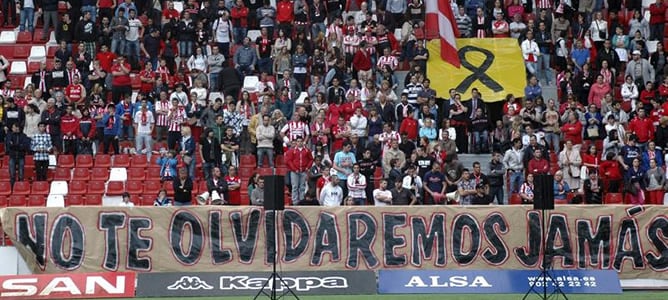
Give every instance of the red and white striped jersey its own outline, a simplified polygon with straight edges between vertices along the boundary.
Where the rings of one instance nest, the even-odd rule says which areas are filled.
[[[336,34],[337,38],[337,40],[341,41],[343,37],[343,31],[341,27],[336,25],[337,24],[333,23],[327,27],[326,32],[326,36],[328,39],[331,34]]]
[[[15,93],[15,91],[13,89],[3,88],[0,92],[0,96],[1,94],[4,98],[13,97]]]
[[[346,35],[343,39],[343,43],[344,53],[354,55],[357,51],[359,47],[359,44],[361,40],[359,36],[355,35]]]
[[[169,126],[168,131],[179,131],[180,133],[181,128],[186,116],[186,112],[184,108],[182,107],[173,107],[175,108],[171,108],[170,112],[167,116],[168,122],[169,122]]]
[[[370,55],[374,55],[376,52],[375,44],[376,46],[378,42],[378,40],[375,36],[371,36],[365,35],[360,38],[368,43],[367,51]]]
[[[390,67],[394,72],[398,66],[398,61],[396,57],[392,55],[388,55],[390,56],[382,56],[378,58],[378,60],[377,65],[378,69],[383,70],[386,65],[390,66]]]
[[[157,76],[161,79],[164,84],[169,84],[170,80],[170,72],[167,66],[159,66],[156,70],[156,72]]]
[[[155,108],[156,112],[161,111],[169,111],[171,104],[166,99],[163,101],[159,101],[155,104]],[[160,114],[156,114],[157,116],[156,122],[156,126],[168,126],[169,124],[168,120],[167,119],[167,115]]]
[[[537,10],[538,9],[551,9],[552,7],[552,2],[555,2],[551,0],[536,0],[535,2]]]
[[[287,137],[291,142],[299,136],[300,136],[306,140],[307,137],[310,136],[310,131],[309,126],[305,123],[301,121],[290,121],[281,129],[281,133]]]
[[[352,95],[354,100],[360,99],[361,95],[361,90],[358,88],[352,88],[348,90],[345,95],[345,96],[347,100],[349,96]]]
[[[384,148],[387,149],[389,148],[392,140],[397,140],[398,143],[401,143],[401,137],[399,133],[395,131],[387,132],[383,131],[379,136],[379,140],[384,144]]]

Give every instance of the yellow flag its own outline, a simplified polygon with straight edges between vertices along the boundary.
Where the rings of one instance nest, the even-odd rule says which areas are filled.
[[[431,82],[431,88],[435,89],[438,95],[444,98],[448,98],[450,88],[454,88],[462,95],[462,99],[468,99],[473,88],[477,88],[486,102],[493,102],[502,101],[507,94],[512,94],[516,97],[523,97],[526,84],[526,74],[523,57],[517,40],[510,38],[487,38],[485,39],[457,39],[458,54],[462,65],[459,69],[443,61],[440,56],[440,43],[438,39],[430,41],[427,45],[430,54],[427,66],[427,75]]]

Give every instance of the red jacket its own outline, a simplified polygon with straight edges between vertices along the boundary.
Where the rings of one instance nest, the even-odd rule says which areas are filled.
[[[407,138],[411,140],[417,140],[418,134],[418,123],[412,116],[412,115],[407,116],[409,117],[404,118],[402,122],[401,123],[399,133],[401,134],[405,133],[407,134]]]
[[[281,1],[277,4],[276,15],[276,21],[279,23],[290,23],[294,21],[294,5],[291,1],[287,0],[283,0],[285,1]]]
[[[529,161],[528,166],[528,173],[536,175],[537,174],[548,174],[549,170],[549,164],[547,160],[543,158],[539,159],[534,158]]]
[[[651,119],[647,118],[641,119],[637,117],[629,122],[628,131],[630,133],[635,133],[638,138],[638,142],[644,143],[654,138],[654,134],[655,128],[653,124]]]
[[[249,8],[245,6],[241,7],[236,6],[231,9],[231,17],[234,28],[235,27],[247,28],[248,26],[248,20]]]
[[[574,145],[582,144],[582,136],[583,128],[582,124],[578,121],[574,122],[576,123],[571,123],[569,122],[565,124],[561,127],[561,130],[564,134],[564,140],[567,141],[572,141]]]
[[[353,60],[353,65],[356,70],[367,71],[371,69],[372,67],[372,63],[370,54],[366,53],[365,50],[359,49],[355,54]]]
[[[286,154],[285,160],[287,164],[289,170],[295,172],[307,172],[313,163],[313,157],[310,151],[305,147],[300,148],[295,147],[288,150]]]
[[[662,3],[661,4],[660,6],[655,3],[654,3],[649,6],[650,14],[650,25],[661,24],[665,23],[665,14],[667,6]]]
[[[79,119],[72,115],[65,115],[61,117],[61,130],[63,137],[68,136],[66,135],[71,134],[75,139],[79,129]]]
[[[615,161],[616,160],[612,160],[610,161],[605,161],[601,162],[599,169],[600,169],[600,173],[603,179],[610,180],[620,180],[622,179],[622,175],[621,175],[619,162]]]

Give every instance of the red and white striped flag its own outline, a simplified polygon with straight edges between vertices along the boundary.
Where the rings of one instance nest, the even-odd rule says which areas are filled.
[[[441,58],[447,62],[458,68],[460,67],[460,62],[457,51],[456,40],[459,34],[455,19],[450,5],[449,0],[440,0],[436,1],[425,1],[425,9],[426,15],[425,32],[438,32],[441,45]]]

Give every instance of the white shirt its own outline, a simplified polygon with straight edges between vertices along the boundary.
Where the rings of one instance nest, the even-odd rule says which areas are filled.
[[[146,112],[145,111],[146,115],[145,121],[142,120],[142,113],[144,113],[140,110],[135,113],[134,118],[134,123],[137,124],[137,134],[146,134],[150,135],[152,132],[152,125],[155,124],[155,120],[152,112],[148,110]]]
[[[320,193],[320,201],[322,206],[331,207],[336,207],[340,206],[343,198],[343,192],[340,186],[337,185],[332,187],[332,183],[327,183],[322,189]]]
[[[361,174],[355,175],[354,173],[347,177],[347,184],[349,191],[349,196],[356,198],[366,198],[366,193],[365,189],[367,185],[365,176]]]
[[[390,190],[386,190],[374,189],[373,194],[375,206],[388,206],[392,204],[390,203],[384,202],[379,200],[380,196],[392,198],[392,193]]]
[[[130,201],[128,202],[121,201],[119,204],[119,206],[124,207],[134,207],[134,203]]]
[[[350,119],[351,129],[351,133],[354,134],[359,137],[365,137],[367,136],[366,132],[367,126],[367,118],[363,115],[357,116],[355,113]]]
[[[136,19],[130,19],[128,20],[129,28],[126,32],[125,35],[127,41],[138,41],[139,39],[139,29],[143,27],[140,20]]]
[[[214,22],[213,27],[215,34],[216,42],[221,43],[229,43],[230,41],[230,33],[232,29],[231,22],[228,20],[222,20],[222,18],[219,18]]]

